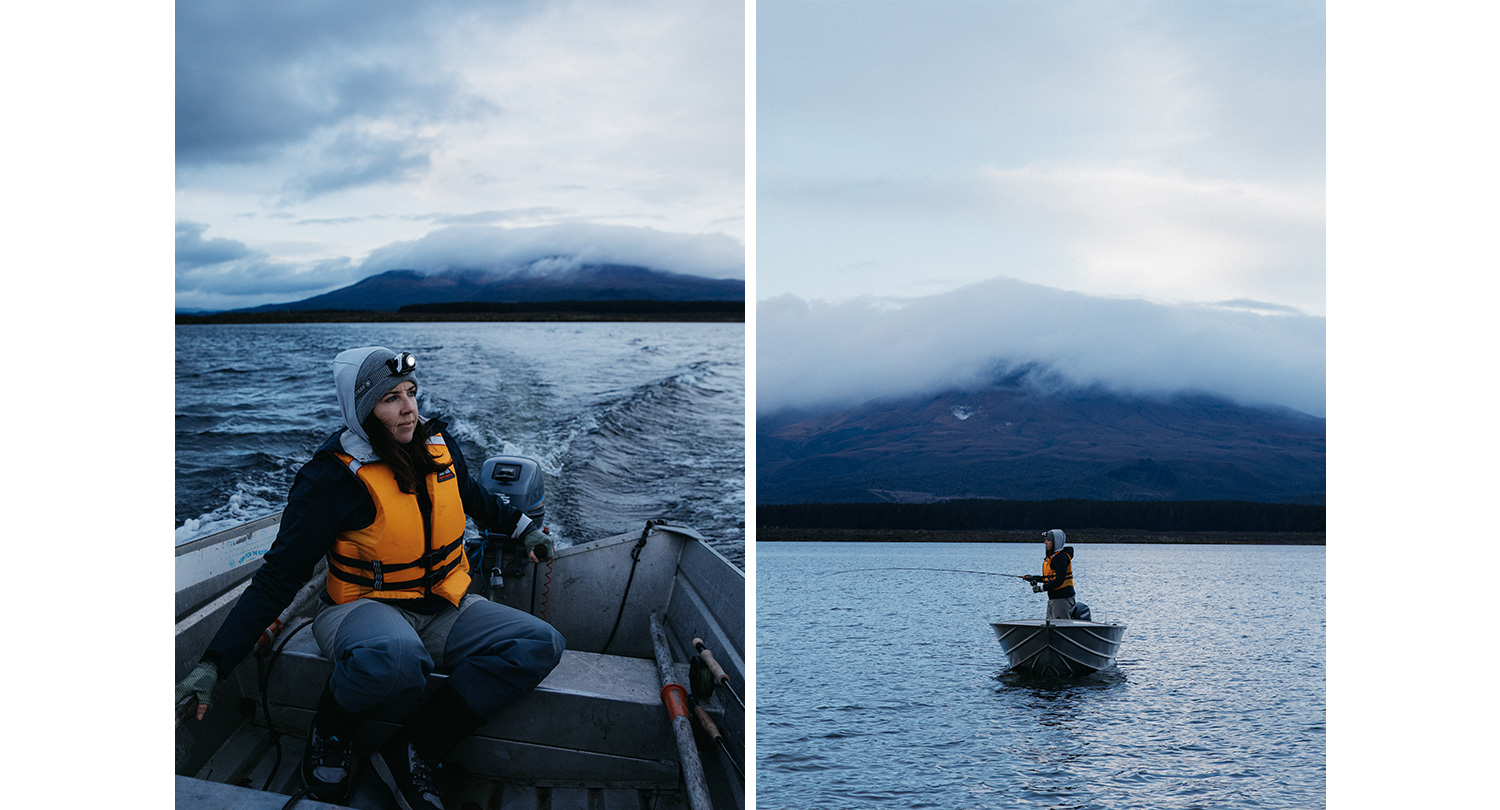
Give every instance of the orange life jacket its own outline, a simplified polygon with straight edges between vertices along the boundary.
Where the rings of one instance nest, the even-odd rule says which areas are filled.
[[[360,598],[417,599],[433,592],[456,606],[468,589],[471,579],[462,541],[466,522],[456,474],[441,433],[427,440],[437,462],[446,466],[442,472],[429,474],[418,484],[425,486],[432,505],[430,521],[424,521],[417,496],[401,492],[391,467],[382,461],[362,464],[344,453],[335,453],[367,488],[375,508],[375,519],[366,527],[338,535],[330,552],[326,589],[335,603],[344,604]]]
[[[1044,559],[1043,570],[1043,578],[1049,586],[1047,590],[1054,593],[1068,588],[1064,595],[1072,595],[1073,584],[1071,558],[1064,554],[1064,559],[1066,563],[1065,572],[1060,578],[1053,565],[1053,559],[1064,552],[1059,552],[1048,556]]]

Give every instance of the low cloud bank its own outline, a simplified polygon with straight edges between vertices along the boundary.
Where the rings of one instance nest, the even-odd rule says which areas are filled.
[[[1031,365],[1043,366],[1053,384],[1105,387],[1132,394],[1161,395],[1190,391],[1215,394],[1248,405],[1280,405],[1322,417],[1325,412],[1326,339],[1324,317],[1246,310],[1243,305],[1167,304],[1144,300],[1095,297],[998,277],[939,295],[893,304],[866,298],[837,303],[807,301],[790,294],[757,303],[757,409],[763,415],[790,408],[844,407],[873,399],[983,386],[1005,371]]]
[[[452,269],[486,269],[500,273],[548,259],[558,260],[545,266],[558,271],[585,264],[610,263],[638,265],[660,270],[714,278],[745,278],[745,247],[740,241],[724,234],[695,234],[667,233],[656,229],[579,223],[570,223],[532,228],[510,228],[464,225],[442,228],[414,241],[393,244],[374,250],[359,268],[364,276],[396,269],[412,269],[428,273]]]
[[[530,228],[508,228],[470,225],[440,228],[419,239],[379,247],[360,263],[344,257],[302,264],[280,260],[231,239],[204,238],[205,225],[183,221],[177,225],[177,309],[223,310],[295,301],[339,289],[376,274],[395,269],[409,269],[431,274],[450,269],[481,269],[502,275],[527,266],[530,272],[562,272],[582,264],[613,263],[637,265],[665,271],[714,278],[745,278],[745,247],[738,239],[722,234],[687,234],[662,232],[653,229],[580,223]]]

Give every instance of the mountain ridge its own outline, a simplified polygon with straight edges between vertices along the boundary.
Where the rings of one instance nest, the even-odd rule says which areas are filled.
[[[868,402],[851,408],[769,414],[757,420],[757,490],[760,503],[881,502],[921,503],[955,499],[1228,500],[1321,504],[1326,496],[1326,420],[1287,409],[1247,407],[1207,394],[1183,394],[1168,398],[1135,397],[1095,388],[1047,394],[1025,386],[997,385],[979,390],[952,390],[930,395]]]
[[[727,301],[744,299],[744,281],[739,279],[714,279],[632,265],[607,263],[585,264],[566,269],[538,270],[546,260],[499,272],[490,269],[456,268],[430,274],[411,269],[395,269],[372,275],[345,287],[297,301],[228,310],[233,313],[260,313],[317,310],[398,311],[404,306],[421,304],[644,300],[671,301]]]

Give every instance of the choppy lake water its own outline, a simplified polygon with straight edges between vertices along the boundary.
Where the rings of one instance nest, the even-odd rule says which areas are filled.
[[[282,509],[296,471],[341,423],[332,382],[331,361],[338,352],[355,346],[382,345],[419,356],[420,412],[446,418],[474,473],[489,455],[512,454],[537,458],[547,482],[547,525],[562,545],[640,529],[648,518],[665,517],[692,525],[733,562],[744,566],[744,491],[745,377],[743,324],[659,323],[401,323],[176,326],[176,542],[181,543]]]
[[[1323,546],[1090,545],[1080,536],[1074,565],[1080,601],[1090,605],[1094,619],[1128,625],[1116,666],[1073,682],[1032,682],[1007,672],[990,620],[1043,617],[1045,600],[1018,579],[891,568],[927,568],[1039,574],[1041,544],[757,543],[757,808],[938,808],[945,810],[1019,807],[1129,809],[1319,808],[1326,805],[1325,558]]]

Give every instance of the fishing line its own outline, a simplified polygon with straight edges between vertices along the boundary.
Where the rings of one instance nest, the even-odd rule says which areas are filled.
[[[881,571],[904,570],[924,571],[948,573],[964,573],[1025,579],[1025,575],[1018,575],[994,572],[953,569],[910,567],[877,567],[875,568],[864,568],[850,569],[828,573],[822,576],[825,577],[840,574],[844,574],[863,571]]]

